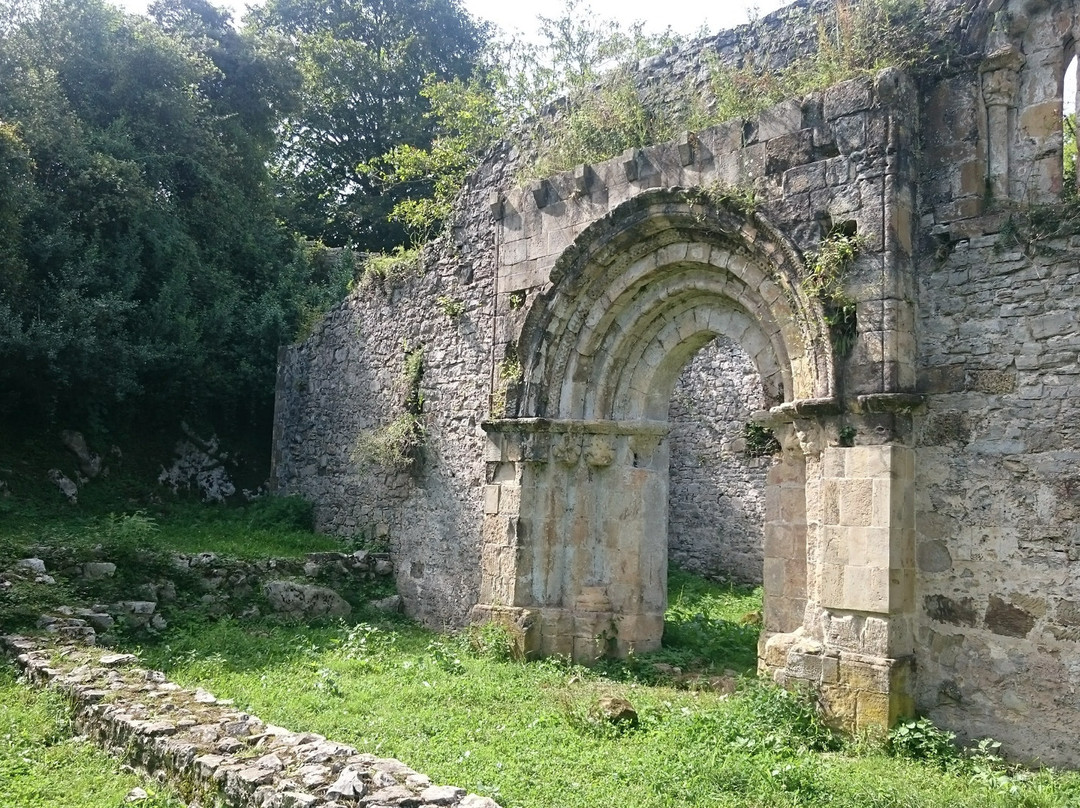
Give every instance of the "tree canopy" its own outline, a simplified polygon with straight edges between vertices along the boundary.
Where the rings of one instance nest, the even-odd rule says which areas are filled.
[[[407,4],[394,0],[270,0],[252,13],[251,23],[260,36],[285,44],[287,55],[302,77],[299,107],[285,116],[274,166],[287,222],[299,232],[333,246],[352,244],[364,250],[390,248],[406,239],[401,227],[387,218],[402,193],[384,187],[358,167],[400,145],[428,148],[433,136],[433,124],[425,115],[431,107],[421,88],[433,78],[437,81],[468,80],[482,52],[487,36],[486,28],[472,20],[455,0],[416,0]]]
[[[0,257],[0,406],[9,413],[29,411],[59,417],[99,419],[137,412],[206,413],[241,419],[269,406],[277,345],[291,337],[305,305],[325,287],[298,241],[279,224],[266,164],[280,118],[294,104],[295,69],[231,27],[227,17],[202,0],[165,0],[154,7],[154,19],[124,14],[101,0],[0,0],[5,25],[0,34]]]

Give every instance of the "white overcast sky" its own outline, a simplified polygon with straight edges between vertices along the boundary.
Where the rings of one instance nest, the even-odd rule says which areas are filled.
[[[582,0],[581,5],[587,4],[596,17],[615,19],[627,23],[640,20],[646,23],[646,29],[658,33],[669,25],[678,33],[693,34],[705,23],[711,33],[746,22],[751,9],[757,9],[757,13],[764,14],[789,4],[792,0],[713,0],[707,3],[682,3],[672,6],[653,0],[591,0],[587,3]],[[536,30],[536,14],[542,14],[549,17],[558,17],[563,7],[561,0],[542,4],[525,2],[518,0],[464,0],[463,5],[474,16],[491,21],[507,32],[520,31],[527,35]],[[230,9],[237,20],[242,16],[248,6],[260,4],[251,0],[217,0],[216,5]],[[149,0],[113,0],[131,11],[144,12]]]
[[[747,22],[752,15],[763,15],[790,4],[791,0],[711,0],[711,2],[669,4],[655,0],[579,0],[579,5],[587,6],[596,17],[619,20],[624,23],[643,21],[650,32],[660,32],[670,25],[677,33],[694,34],[704,25],[710,34]],[[536,16],[540,13],[550,17],[558,16],[563,6],[561,0],[540,5],[519,0],[464,0],[463,5],[473,16],[492,21],[507,33],[522,32],[528,39],[537,29]],[[1075,108],[1076,92],[1076,64],[1074,61],[1065,85],[1065,104],[1067,112]],[[257,0],[217,0],[216,4],[230,9],[237,22],[249,6],[258,4]],[[149,0],[114,0],[131,11],[144,12]]]

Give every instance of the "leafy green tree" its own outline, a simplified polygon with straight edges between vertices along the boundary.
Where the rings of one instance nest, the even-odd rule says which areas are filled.
[[[9,413],[21,411],[105,423],[133,414],[168,417],[208,415],[237,422],[269,411],[277,346],[292,335],[306,307],[339,280],[326,272],[318,284],[316,265],[279,223],[265,161],[272,148],[278,108],[288,106],[290,67],[265,58],[252,43],[229,28],[227,18],[200,0],[171,0],[156,7],[157,22],[123,13],[99,0],[0,0],[0,16],[9,21],[0,41],[0,185],[4,190],[0,213],[0,407]]]
[[[391,223],[387,218],[404,191],[386,188],[358,167],[396,147],[428,148],[435,130],[426,115],[431,106],[420,90],[427,79],[468,81],[486,40],[486,30],[467,15],[456,0],[416,0],[407,4],[394,0],[269,0],[265,7],[254,10],[250,18],[255,29],[272,41],[292,43],[291,57],[303,77],[302,107],[285,118],[275,167],[290,224],[300,232],[334,246],[354,244],[364,249],[387,249],[405,238],[400,224]]]
[[[544,174],[582,162],[604,159],[630,146],[642,146],[668,138],[676,122],[648,114],[629,73],[641,58],[658,52],[676,41],[670,31],[658,36],[645,36],[640,23],[628,26],[598,18],[576,0],[567,0],[558,18],[539,17],[540,43],[512,40],[490,46],[485,62],[469,79],[442,80],[430,74],[421,92],[431,106],[426,115],[435,133],[428,148],[402,142],[359,168],[391,192],[396,201],[389,218],[402,223],[415,243],[429,238],[449,215],[456,193],[486,151],[498,140],[514,140],[535,159],[528,172]]]
[[[433,123],[435,134],[428,149],[408,144],[397,145],[378,158],[360,166],[359,171],[375,178],[384,188],[392,189],[398,199],[388,218],[404,225],[413,243],[422,243],[431,238],[450,213],[455,199],[469,173],[475,168],[483,154],[501,137],[506,135],[504,111],[500,108],[490,84],[476,77],[469,80],[437,81],[429,77],[420,93],[432,104],[427,116]]]

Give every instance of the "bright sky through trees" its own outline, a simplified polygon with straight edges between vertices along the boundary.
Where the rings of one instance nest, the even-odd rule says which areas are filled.
[[[674,7],[652,0],[589,0],[588,5],[594,14],[600,17],[616,19],[624,23],[642,20],[650,32],[660,32],[669,25],[678,33],[693,34],[704,24],[710,33],[747,22],[751,14],[765,14],[788,4],[791,0],[725,0],[701,5],[696,9],[690,4]],[[520,31],[527,36],[536,32],[536,15],[541,13],[553,17],[559,17],[562,8],[560,4],[543,5],[534,3],[510,2],[506,0],[464,0],[464,6],[474,16],[491,21],[508,33]],[[247,7],[259,4],[250,0],[216,0],[215,4],[232,10],[235,19],[242,16]],[[122,6],[132,11],[144,12],[150,0],[118,0]]]

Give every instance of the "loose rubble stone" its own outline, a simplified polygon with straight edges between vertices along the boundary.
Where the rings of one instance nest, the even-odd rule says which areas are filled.
[[[48,478],[60,491],[67,499],[70,504],[77,504],[78,492],[78,488],[77,484],[66,476],[63,472],[58,469],[50,469],[48,472]]]
[[[400,595],[393,595],[385,598],[373,600],[369,603],[371,607],[379,611],[393,614],[402,612],[403,601]]]
[[[46,565],[41,559],[33,558],[20,559],[16,564],[16,567],[26,569],[32,572],[42,574],[46,573]]]
[[[82,565],[82,577],[90,581],[100,580],[113,577],[116,571],[116,564],[109,562],[87,562]]]
[[[334,617],[347,617],[351,612],[351,606],[336,592],[328,588],[298,583],[291,581],[271,581],[264,585],[264,592],[273,610],[280,613],[301,618]]]
[[[347,767],[327,790],[327,794],[332,797],[337,798],[359,799],[365,795],[367,788],[362,780],[359,772],[351,767]]]

